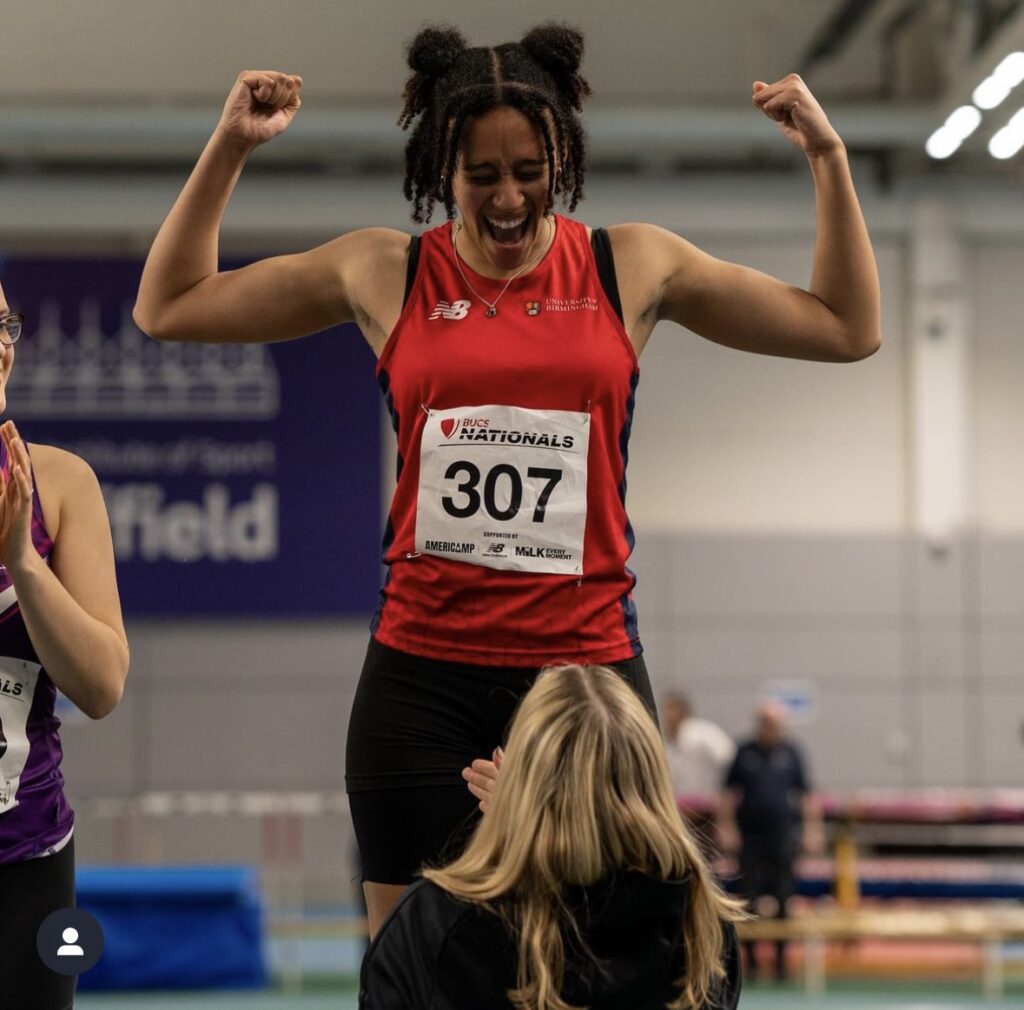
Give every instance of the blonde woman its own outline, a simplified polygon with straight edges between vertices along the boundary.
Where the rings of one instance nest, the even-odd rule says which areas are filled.
[[[741,986],[733,921],[741,917],[738,904],[721,894],[676,809],[660,732],[638,694],[615,672],[605,667],[570,665],[545,670],[523,700],[514,719],[493,791],[480,790],[486,810],[465,852],[450,865],[423,871],[423,879],[408,889],[371,944],[363,964],[360,1010],[499,1010],[568,1010],[582,1006],[594,1010],[699,1010],[736,1007]]]

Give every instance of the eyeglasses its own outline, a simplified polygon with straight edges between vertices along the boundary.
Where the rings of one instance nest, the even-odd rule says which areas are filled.
[[[9,346],[15,344],[21,336],[23,323],[23,314],[9,314],[0,319],[0,343]]]

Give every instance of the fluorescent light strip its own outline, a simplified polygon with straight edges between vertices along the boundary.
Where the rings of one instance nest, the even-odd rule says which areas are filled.
[[[988,111],[998,107],[1024,79],[1024,51],[1016,51],[1006,56],[989,76],[976,87],[972,95],[973,105],[963,106],[953,112],[942,126],[930,136],[925,146],[927,154],[934,159],[942,160],[952,156],[979,125],[982,117],[979,109]],[[1005,127],[994,135],[989,144],[989,151],[993,157],[1004,159],[1011,157],[1024,146],[1024,119],[1021,111],[1016,114]]]
[[[982,118],[981,112],[971,104],[960,107],[952,112],[943,125],[931,135],[925,145],[926,151],[933,159],[940,160],[950,157],[977,128]]]
[[[1005,81],[999,79],[995,75],[991,75],[975,88],[971,98],[977,107],[987,111],[995,108],[1008,97],[1012,89]]]
[[[997,159],[1004,160],[1014,156],[1024,145],[1024,107],[1012,117],[1005,126],[994,134],[989,143],[988,148],[990,154]]]
[[[1010,54],[1002,60],[995,70],[992,76],[1004,83],[1011,89],[1024,81],[1024,52],[1018,51]]]
[[[1012,90],[1024,80],[1024,52],[1019,51],[1010,54],[1004,58],[992,73],[973,92],[972,99],[977,106],[984,110],[994,109],[1006,99]]]

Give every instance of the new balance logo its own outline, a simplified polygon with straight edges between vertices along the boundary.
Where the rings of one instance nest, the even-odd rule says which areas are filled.
[[[444,301],[439,301],[436,307],[429,317],[430,320],[441,318],[448,320],[458,320],[466,318],[471,304],[469,300],[458,300],[451,303]]]

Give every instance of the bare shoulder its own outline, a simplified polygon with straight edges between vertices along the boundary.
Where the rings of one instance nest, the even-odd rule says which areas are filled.
[[[398,270],[404,270],[410,244],[410,236],[400,231],[386,228],[367,228],[351,231],[302,255],[312,267],[338,275],[342,282],[344,295],[358,305],[365,285],[374,278],[385,279]]]
[[[629,223],[609,227],[608,232],[620,285],[634,288],[643,301],[645,310],[660,296],[665,284],[679,266],[681,257],[692,247],[677,235],[664,228],[649,223]]]
[[[326,247],[344,251],[345,255],[354,254],[367,255],[375,259],[378,263],[389,260],[397,261],[407,256],[410,242],[410,234],[395,229],[376,227],[353,230],[341,236]]]
[[[643,293],[645,307],[658,319],[667,318],[679,320],[680,308],[707,287],[717,261],[680,235],[659,226],[650,224],[628,224],[614,230],[609,229],[616,258],[617,274],[626,273]],[[623,264],[619,267],[619,248],[621,248]]]
[[[408,233],[386,228],[367,228],[352,232],[323,247],[330,251],[334,269],[339,270],[345,299],[355,321],[378,356],[401,312],[411,239]]]
[[[617,268],[620,253],[624,261],[623,266],[628,266],[630,261],[635,260],[648,269],[659,264],[664,266],[668,272],[684,251],[692,246],[678,235],[662,227],[648,223],[628,223],[609,227],[608,232],[616,259]]]
[[[407,256],[410,240],[409,235],[393,229],[381,228],[355,229],[308,251],[281,258],[279,262],[290,264],[296,283],[312,278],[317,287],[333,279],[341,281],[341,289],[338,293],[344,300],[359,294],[359,286],[363,277],[402,264]]]
[[[91,466],[78,455],[55,446],[31,443],[28,447],[34,472],[37,480],[52,485],[56,488],[73,492],[97,485],[97,479]]]
[[[614,253],[626,256],[638,254],[642,254],[649,245],[651,240],[650,232],[662,232],[669,234],[657,226],[641,223],[628,223],[607,226],[605,230],[609,237]],[[594,229],[590,225],[586,226],[588,240],[592,236]]]
[[[609,226],[607,230],[614,250],[621,250],[623,255],[645,255],[650,253],[660,240],[662,236],[671,234],[664,229],[652,224],[635,222]]]
[[[679,237],[663,228],[648,223],[624,223],[607,228],[623,310],[624,324],[638,354],[642,351],[659,316],[659,310],[666,286],[678,263],[680,244],[685,245]]]
[[[97,478],[92,468],[84,459],[64,449],[48,445],[28,443],[35,485],[38,493],[48,533],[55,540],[69,503],[74,502],[81,508],[94,508],[102,504],[102,499]]]

